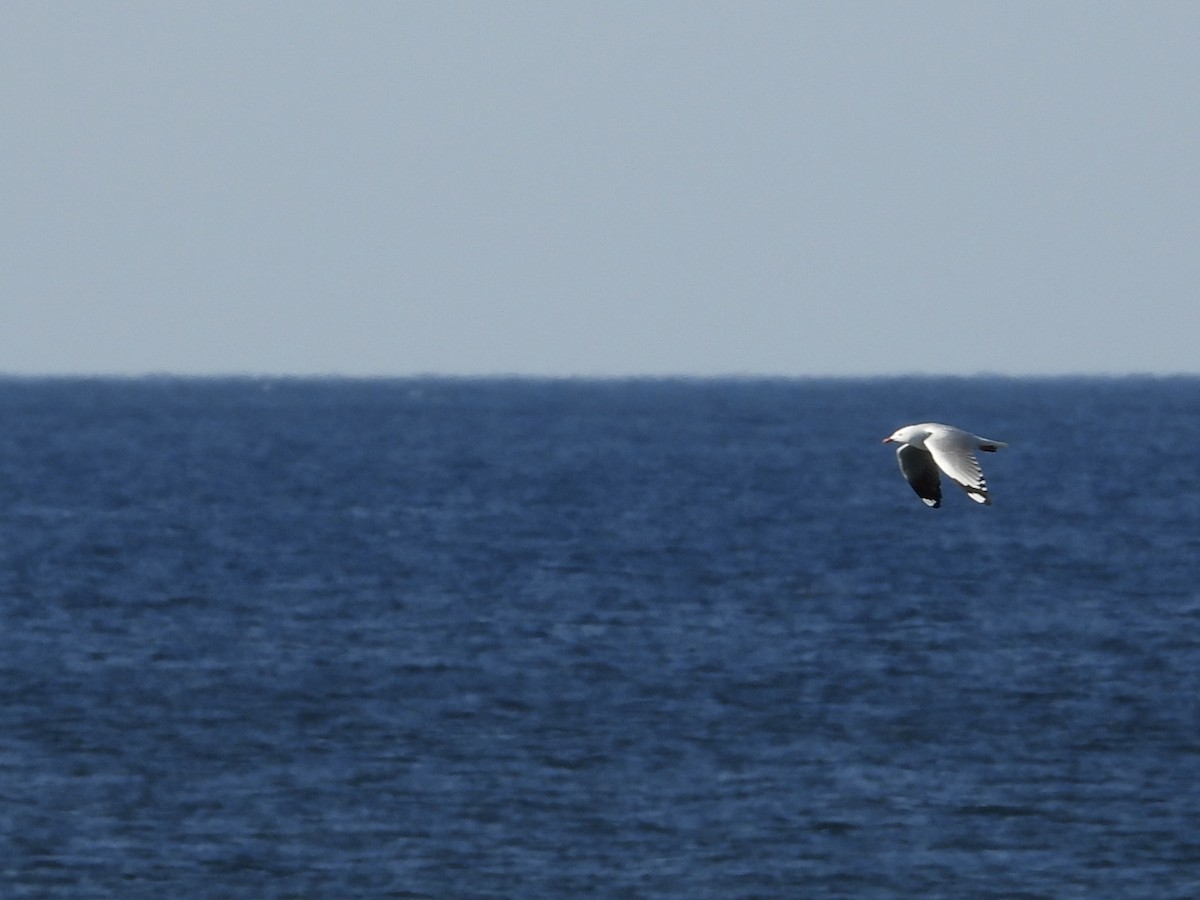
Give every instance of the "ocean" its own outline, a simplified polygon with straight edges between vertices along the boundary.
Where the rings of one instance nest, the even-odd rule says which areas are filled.
[[[760,380],[151,379],[0,380],[0,896],[44,898],[976,898],[1192,898],[1200,887],[1200,378]],[[1010,444],[982,459],[994,504],[983,508],[948,484],[942,509],[927,509],[903,480],[886,437],[901,424],[944,421]]]

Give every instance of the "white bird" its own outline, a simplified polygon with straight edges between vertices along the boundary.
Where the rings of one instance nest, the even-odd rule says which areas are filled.
[[[974,451],[994,452],[1008,445],[1004,442],[988,439],[954,427],[937,423],[922,423],[902,427],[882,441],[899,443],[897,456],[901,472],[924,503],[933,508],[941,507],[940,471],[961,487],[971,499],[981,504],[990,505],[985,478]]]

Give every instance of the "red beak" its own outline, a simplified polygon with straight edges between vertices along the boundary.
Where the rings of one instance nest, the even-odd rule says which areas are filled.
[[[889,437],[882,439],[882,443],[888,443],[893,441],[893,438]]]

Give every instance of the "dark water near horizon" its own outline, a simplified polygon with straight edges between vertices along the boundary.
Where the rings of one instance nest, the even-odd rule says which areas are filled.
[[[0,616],[0,897],[808,898],[1188,898],[1200,889],[1200,379],[881,379],[840,381],[0,381]],[[1011,445],[983,460],[995,506],[980,508],[951,486],[941,510],[926,509],[903,481],[883,437],[904,423],[946,420]]]

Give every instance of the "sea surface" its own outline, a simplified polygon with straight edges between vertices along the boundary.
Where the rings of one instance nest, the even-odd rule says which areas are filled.
[[[0,380],[0,896],[40,898],[1049,898],[1200,897],[1200,379],[925,379],[853,380]],[[1010,445],[982,460],[995,504],[981,507],[948,484],[943,509],[927,509],[903,480],[884,437],[904,423],[945,420]]]

